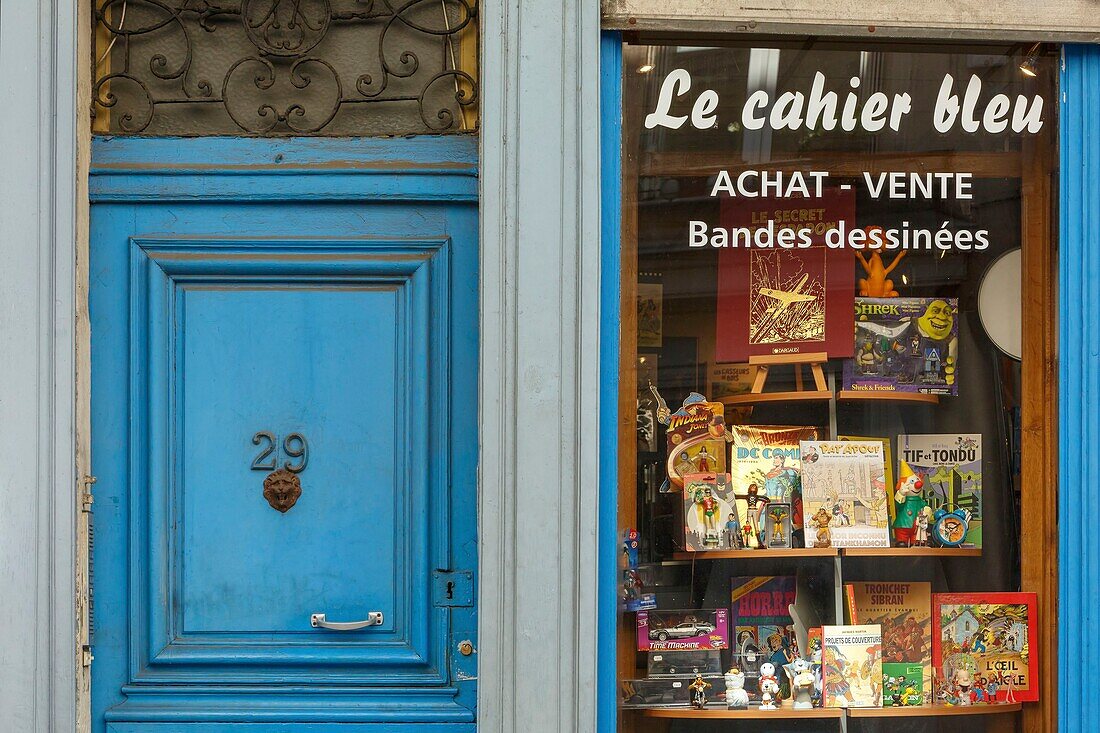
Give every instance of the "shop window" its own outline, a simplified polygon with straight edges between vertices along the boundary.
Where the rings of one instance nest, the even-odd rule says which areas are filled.
[[[622,311],[619,460],[619,523],[623,536],[618,643],[620,731],[710,731],[737,719],[740,730],[878,730],[883,717],[906,717],[906,730],[1008,730],[1053,708],[1055,517],[1052,263],[1056,255],[1051,192],[1056,158],[1057,104],[1053,50],[1036,45],[871,45],[815,40],[729,44],[632,36],[623,46],[622,127]]]
[[[101,133],[162,135],[382,135],[471,131],[477,127],[477,11],[475,0],[414,0],[397,3],[338,0],[243,0],[223,4],[182,0],[100,0],[95,7],[94,130]]]

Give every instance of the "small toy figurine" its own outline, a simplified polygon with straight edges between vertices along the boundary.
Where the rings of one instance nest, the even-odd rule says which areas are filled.
[[[742,528],[742,532],[744,536],[744,546],[751,549],[756,549],[764,545],[764,533],[761,525],[762,515],[769,501],[768,497],[760,495],[757,483],[751,483],[744,494],[732,494],[735,499],[744,500],[747,508],[746,515],[746,521]]]
[[[915,527],[919,516],[928,505],[922,496],[923,480],[921,476],[913,471],[907,462],[903,460],[900,464],[900,476],[895,491],[894,498],[897,505],[895,518],[892,524],[895,543],[898,547],[913,547],[916,532]]]
[[[972,703],[971,696],[971,690],[973,682],[970,672],[962,668],[956,669],[952,677],[952,681],[957,689],[959,701],[958,704],[962,706],[968,706]]]
[[[800,658],[793,661],[792,668],[795,673],[791,683],[793,702],[793,709],[809,709],[813,708],[812,695],[815,684],[815,678],[806,660]]]
[[[699,473],[709,473],[715,470],[712,466],[713,461],[711,456],[707,450],[705,445],[703,445],[695,456],[694,463]]]
[[[882,258],[877,250],[873,250],[869,262],[860,251],[855,252],[868,278],[859,278],[859,295],[865,297],[898,297],[899,293],[894,287],[893,281],[887,277],[897,266],[906,253],[905,249],[900,251],[891,262],[889,266],[885,266]],[[872,230],[882,231],[882,227],[872,226],[864,229],[869,235]]]
[[[791,543],[790,537],[788,533],[784,531],[784,527],[785,521],[789,519],[791,514],[790,509],[790,505],[785,503],[769,504],[766,511],[768,516],[771,520],[771,533],[767,545],[770,548],[789,548]]]
[[[995,677],[991,677],[987,682],[986,693],[986,701],[989,705],[997,702],[997,694],[999,689],[999,685]]]
[[[695,490],[693,499],[698,511],[702,513],[704,532],[704,543],[708,545],[717,545],[718,536],[717,519],[720,504],[709,487],[703,486]]]
[[[740,523],[735,512],[730,512],[725,525],[726,544],[729,549],[742,549],[743,545],[741,527]]]
[[[724,676],[726,687],[725,697],[728,709],[744,710],[748,708],[749,699],[748,692],[744,689],[745,679],[745,674],[736,668],[731,668]]]
[[[779,687],[778,681],[775,675],[775,666],[770,662],[766,662],[760,666],[760,673],[759,688],[761,695],[761,700],[760,709],[765,710],[775,710],[780,702],[778,699]]]
[[[811,519],[812,524],[816,527],[816,539],[814,543],[814,548],[826,548],[831,546],[831,534],[830,525],[832,521],[832,515],[826,510],[824,506],[821,506]]]
[[[691,693],[691,707],[695,709],[700,709],[704,708],[707,702],[706,695],[706,690],[712,686],[711,683],[707,682],[702,678],[701,674],[697,674],[694,681],[688,686]]]

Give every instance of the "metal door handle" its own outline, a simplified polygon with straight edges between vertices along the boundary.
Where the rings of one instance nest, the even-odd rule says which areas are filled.
[[[312,627],[340,631],[347,631],[356,630],[372,626],[381,625],[384,618],[383,613],[379,611],[370,611],[366,620],[347,622],[330,622],[326,620],[326,614],[322,613],[313,613],[310,617],[310,623]]]

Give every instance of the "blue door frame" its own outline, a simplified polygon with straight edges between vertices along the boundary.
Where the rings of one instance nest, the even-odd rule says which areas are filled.
[[[601,97],[600,101],[601,185],[601,238],[600,349],[601,408],[600,415],[600,506],[603,511],[599,521],[601,539],[599,560],[600,600],[597,714],[599,730],[611,733],[616,729],[618,698],[617,669],[618,539],[618,461],[611,458],[618,455],[618,419],[620,339],[621,171],[622,48],[620,32],[604,32],[601,38]]]
[[[462,640],[476,644],[477,536],[478,215],[477,138],[453,136],[399,139],[97,138],[93,143],[89,296],[92,333],[92,461],[96,475],[92,708],[94,733],[223,733],[260,728],[278,733],[448,730],[469,733],[476,729],[477,657],[458,653]],[[294,507],[277,511],[263,479],[282,465],[301,477],[301,495]],[[325,612],[333,623],[366,618],[370,609],[384,612],[380,624],[362,630],[329,630],[311,625],[311,612]]]
[[[1043,650],[1043,654],[1057,654],[1059,728],[1069,731],[1093,730],[1100,715],[1100,704],[1095,695],[1079,693],[1080,660],[1095,659],[1100,652],[1098,601],[1100,597],[1100,557],[1095,540],[1096,471],[1091,449],[1100,439],[1100,342],[1096,334],[1100,319],[1100,301],[1097,297],[1097,284],[1100,280],[1100,104],[1100,47],[1093,45],[1065,45],[1060,85],[1060,162],[1058,259],[1059,293],[1059,434],[1066,449],[1059,453],[1059,569],[1058,632],[1061,649]]]
[[[1100,553],[1095,546],[1095,468],[1088,447],[1100,444],[1100,298],[1095,297],[1100,277],[1100,104],[1100,45],[1065,45],[1059,91],[1060,162],[1058,258],[1059,294],[1059,436],[1077,436],[1059,458],[1059,568],[1058,633],[1064,649],[1074,648],[1073,654],[1043,649],[1042,653],[1058,656],[1058,717],[1062,730],[1089,730],[1100,717],[1100,697],[1082,693],[1075,683],[1083,660],[1100,658],[1099,612],[1095,599],[1100,597]],[[619,357],[621,182],[622,34],[604,32],[601,41],[601,177],[602,255],[601,332],[601,396],[602,412],[601,456],[617,456],[617,420]],[[615,732],[618,697],[616,660],[618,532],[616,507],[618,495],[617,462],[601,461],[601,585],[599,713],[600,732]]]

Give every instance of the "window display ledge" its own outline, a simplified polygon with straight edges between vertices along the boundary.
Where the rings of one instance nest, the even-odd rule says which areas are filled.
[[[877,717],[884,718],[907,717],[920,717],[974,715],[988,715],[1018,712],[1022,709],[1022,703],[999,703],[997,704],[978,704],[966,706],[954,706],[944,705],[878,708],[854,708],[848,709],[848,716],[853,717]]]
[[[841,551],[843,555],[853,557],[919,557],[926,556],[953,557],[980,557],[982,553],[981,548],[917,547],[900,547],[896,548],[846,548]]]
[[[902,401],[938,404],[940,400],[938,395],[934,394],[914,393],[895,391],[872,392],[867,391],[840,390],[837,396],[838,400],[845,401],[871,400],[886,401]]]
[[[698,710],[687,707],[645,708],[635,709],[646,717],[692,719],[789,719],[804,718],[825,719],[845,717],[877,718],[927,717],[973,715],[993,715],[1019,712],[1022,708],[1022,703],[1000,703],[991,705],[981,704],[966,706],[952,706],[944,705],[876,708],[815,708],[807,710],[797,710],[790,708],[781,708],[774,710],[751,709],[747,710],[730,710],[720,707]]]
[[[642,709],[643,714],[648,717],[669,718],[713,719],[781,719],[812,718],[817,719],[840,718],[844,716],[844,710],[840,708],[817,708],[801,710],[796,710],[792,708],[781,708],[774,710],[749,709],[745,710],[731,710],[724,708],[717,708],[697,710],[689,707],[670,707],[668,708],[650,708]]]
[[[754,558],[759,559],[801,557],[836,557],[839,553],[838,548],[830,547],[826,548],[786,548],[764,549],[719,550],[681,551],[673,553],[673,558],[677,560],[723,559],[741,559]]]

